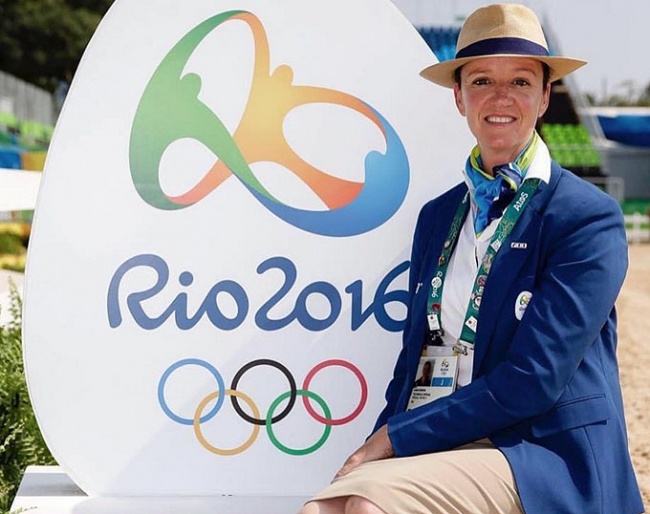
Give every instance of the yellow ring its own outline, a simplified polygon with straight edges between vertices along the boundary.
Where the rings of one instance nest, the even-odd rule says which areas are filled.
[[[231,449],[221,449],[214,446],[207,441],[201,431],[201,423],[200,419],[203,411],[207,404],[212,400],[218,397],[219,392],[217,391],[207,395],[199,404],[194,415],[193,422],[194,431],[197,438],[202,446],[209,451],[218,455],[227,456],[235,455],[243,452],[249,448],[255,441],[259,433],[260,429],[260,425],[253,425],[253,431],[249,439],[239,446]],[[251,409],[255,418],[260,418],[260,413],[252,398],[240,391],[228,389],[224,392],[229,396],[235,396],[245,401]]]

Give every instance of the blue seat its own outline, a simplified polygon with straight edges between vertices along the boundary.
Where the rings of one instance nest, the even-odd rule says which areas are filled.
[[[439,61],[443,61],[455,58],[456,44],[460,30],[460,27],[422,27],[418,29],[421,36],[437,57]]]

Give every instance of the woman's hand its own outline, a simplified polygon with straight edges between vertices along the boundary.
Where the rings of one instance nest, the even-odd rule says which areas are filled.
[[[370,438],[347,459],[342,467],[336,474],[335,478],[345,475],[354,468],[363,463],[388,458],[394,455],[393,449],[388,434],[386,425],[383,425],[380,429],[375,432]]]

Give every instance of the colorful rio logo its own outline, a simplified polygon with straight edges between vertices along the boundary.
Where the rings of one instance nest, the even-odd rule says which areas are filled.
[[[324,445],[329,436],[333,426],[346,424],[355,419],[364,409],[368,395],[368,387],[365,378],[359,369],[348,361],[337,359],[326,360],[313,367],[306,376],[299,390],[296,386],[296,382],[291,372],[282,364],[272,359],[258,359],[245,364],[235,375],[229,389],[226,389],[223,377],[214,365],[200,359],[190,358],[178,361],[169,367],[162,375],[158,387],[158,399],[163,412],[171,419],[179,424],[192,426],[197,440],[209,452],[222,456],[232,456],[244,452],[255,442],[262,426],[266,427],[266,431],[270,441],[279,450],[289,455],[300,456],[315,452]],[[181,417],[170,409],[165,398],[165,390],[168,379],[178,368],[193,365],[202,367],[211,373],[215,379],[217,388],[200,401],[192,419]],[[331,410],[323,398],[308,388],[317,373],[330,366],[341,366],[351,371],[359,381],[361,389],[361,397],[357,406],[350,414],[340,418],[332,418]],[[219,413],[223,406],[226,396],[230,396],[233,408],[240,417],[252,425],[252,432],[249,438],[238,447],[225,449],[219,448],[210,443],[203,434],[201,425],[209,421]],[[311,446],[304,448],[291,448],[279,441],[274,432],[273,425],[285,419],[294,407],[298,396],[302,397],[304,407],[311,417],[324,425],[324,429],[320,438]],[[286,377],[289,388],[271,403],[266,414],[262,415],[253,399],[245,393],[236,388],[244,374],[258,366],[269,366],[277,369]],[[239,399],[246,403],[252,415],[248,414],[242,409]],[[311,404],[310,399],[318,404],[323,414],[319,414]],[[204,409],[216,399],[214,406],[204,415]],[[276,411],[284,401],[286,405],[278,414]]]
[[[199,202],[232,176],[236,177],[250,193],[272,213],[289,224],[308,232],[328,236],[352,236],[371,231],[385,222],[398,210],[406,195],[409,182],[409,163],[403,144],[392,126],[379,112],[362,100],[344,92],[316,86],[293,85],[293,69],[283,64],[271,73],[269,43],[263,25],[254,14],[244,11],[228,11],[205,20],[184,36],[165,57],[148,83],[137,108],[131,132],[129,154],[132,179],[138,193],[145,202],[158,209],[171,210],[186,208]],[[306,162],[288,145],[283,130],[284,119],[293,109],[308,104],[333,104],[350,109],[368,119],[383,135],[386,145],[386,153],[370,152],[365,159],[365,181],[361,183],[338,178]],[[237,129],[231,134],[219,118],[198,97],[202,82],[197,73],[184,73],[185,65],[201,42],[218,26],[233,19],[244,22],[251,28],[255,49],[255,62],[247,105]],[[218,159],[191,189],[177,196],[167,195],[162,189],[159,176],[161,159],[167,148],[176,141],[186,138],[194,139],[206,146]],[[271,194],[255,176],[250,166],[259,162],[274,162],[291,171],[317,195],[325,206],[325,210],[307,210],[284,204]]]

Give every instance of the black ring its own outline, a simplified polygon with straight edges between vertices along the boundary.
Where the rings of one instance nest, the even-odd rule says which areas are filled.
[[[250,362],[243,366],[234,376],[230,389],[235,390],[238,383],[245,372],[254,367],[262,365],[266,365],[274,367],[282,372],[286,377],[290,386],[290,394],[289,401],[285,409],[276,416],[271,419],[271,424],[278,422],[285,418],[291,411],[295,403],[297,395],[297,390],[295,380],[289,370],[282,364],[276,361],[268,359],[259,359]],[[233,407],[240,417],[253,424],[262,426],[266,425],[266,419],[258,419],[251,416],[244,412],[240,406],[237,397],[233,395],[231,399]]]

